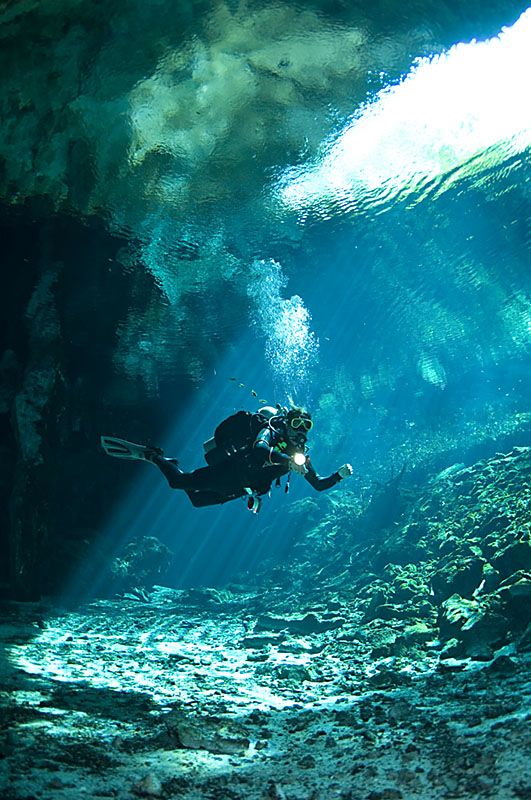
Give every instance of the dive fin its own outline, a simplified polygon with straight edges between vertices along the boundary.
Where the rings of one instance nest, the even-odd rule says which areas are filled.
[[[157,454],[162,456],[162,449],[151,446],[147,446],[134,443],[119,438],[108,436],[100,436],[100,443],[103,450],[107,455],[118,458],[133,460],[139,460],[150,461],[152,456]]]

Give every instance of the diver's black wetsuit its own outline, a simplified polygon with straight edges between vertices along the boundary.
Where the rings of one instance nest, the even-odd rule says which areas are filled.
[[[200,468],[190,473],[183,473],[173,461],[167,460],[161,456],[155,456],[152,460],[159,468],[166,478],[171,488],[182,489],[187,493],[193,505],[197,507],[224,503],[236,498],[245,496],[247,488],[258,495],[267,494],[274,480],[290,473],[291,456],[301,448],[289,442],[280,433],[268,428],[264,428],[258,435],[252,447],[239,453],[232,455],[219,464]],[[342,479],[337,472],[327,477],[319,477],[307,456],[305,479],[318,491],[328,490]]]

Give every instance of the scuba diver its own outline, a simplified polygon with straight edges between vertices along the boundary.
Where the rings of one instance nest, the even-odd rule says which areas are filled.
[[[327,490],[353,473],[352,466],[346,463],[328,477],[319,477],[311,462],[306,441],[313,424],[310,414],[301,407],[288,408],[265,406],[256,413],[238,411],[219,424],[212,438],[204,443],[205,459],[208,465],[187,473],[180,470],[176,459],[166,458],[160,448],[132,443],[115,437],[101,436],[101,445],[107,455],[120,458],[144,460],[157,466],[167,480],[171,488],[184,490],[196,508],[224,503],[237,498],[247,497],[247,506],[254,514],[260,510],[263,495],[268,494],[274,481],[280,487],[280,477],[288,476],[284,491],[288,492],[291,473],[302,475],[316,491]]]

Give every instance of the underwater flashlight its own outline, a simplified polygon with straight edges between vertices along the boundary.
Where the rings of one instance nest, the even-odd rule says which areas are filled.
[[[302,453],[295,453],[292,458],[293,458],[294,463],[299,466],[305,465],[306,461],[306,456]]]

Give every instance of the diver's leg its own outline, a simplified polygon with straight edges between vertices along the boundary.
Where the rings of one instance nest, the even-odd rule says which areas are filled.
[[[175,460],[170,460],[158,455],[153,455],[150,460],[154,464],[155,464],[166,478],[170,487],[176,489],[185,487],[182,484],[181,479],[184,474],[179,468]]]
[[[226,465],[211,466],[199,468],[189,473],[181,472],[175,462],[156,455],[150,459],[160,470],[166,478],[171,488],[198,491],[210,491],[220,496],[225,496],[229,495],[236,496],[241,493],[241,487],[236,474]]]
[[[235,498],[225,496],[213,491],[184,490],[185,491],[194,507],[203,507],[221,504],[225,503]]]

